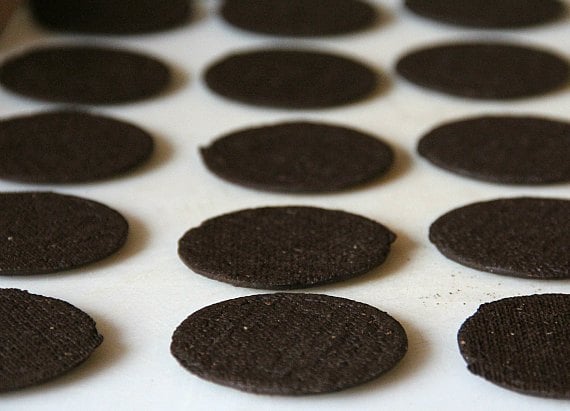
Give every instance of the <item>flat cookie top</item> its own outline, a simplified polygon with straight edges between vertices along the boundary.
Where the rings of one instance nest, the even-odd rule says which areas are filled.
[[[347,104],[370,96],[379,88],[379,74],[362,64],[344,57],[320,52],[285,49],[267,49],[233,54],[225,57],[208,68],[205,75],[206,84],[212,91],[227,98],[249,104],[264,106],[305,109],[329,107]]]
[[[241,130],[222,137],[216,140],[208,147],[201,150],[202,157],[208,169],[224,179],[242,185],[264,190],[287,192],[324,192],[340,190],[370,181],[384,174],[392,164],[394,155],[390,147],[378,139],[355,130],[343,127],[309,122],[290,122],[268,126]]]
[[[481,305],[476,313],[465,321],[458,333],[459,347],[470,371],[502,387],[523,393],[538,396],[570,399],[570,294],[543,294],[508,298]]]
[[[418,85],[448,94],[477,99],[510,99],[535,96],[559,89],[566,85],[569,80],[570,68],[567,61],[556,55],[547,51],[529,47],[495,42],[496,43],[461,43],[432,46],[410,52],[399,60],[396,67],[397,72],[406,79]]]
[[[438,218],[430,227],[429,236],[440,252],[450,259],[469,267],[488,272],[526,278],[547,279],[570,278],[570,201],[562,199],[534,198],[522,197],[475,203],[451,211]]]
[[[170,29],[188,22],[191,14],[190,0],[97,0],[93,1],[61,0],[30,0],[30,7],[33,16],[38,22],[51,29],[62,31],[99,34],[133,34],[146,33]]]
[[[387,314],[369,305],[341,298],[311,294],[288,294],[278,293],[237,298],[209,306],[196,312],[183,321],[173,334],[171,348],[172,354],[184,367],[201,378],[244,391],[266,394],[293,395],[317,394],[337,391],[370,381],[391,369],[398,363],[407,351],[407,339],[405,331],[398,322]]]
[[[0,289],[0,392],[10,391],[38,384],[57,377],[84,362],[102,342],[103,337],[98,333],[93,319],[77,308],[61,300],[28,293],[17,289]]]
[[[405,4],[407,8],[419,15],[435,20],[462,26],[488,28],[515,28],[542,24],[560,18],[565,12],[564,4],[557,0],[406,0]]]
[[[396,236],[381,224],[360,216],[340,211],[308,207],[267,207],[239,211],[207,220],[201,225],[186,232],[179,242],[179,256],[193,271],[211,278],[238,286],[269,289],[292,289],[345,280],[368,272],[383,263]]]
[[[146,160],[153,150],[153,141],[151,136],[140,128],[125,122],[102,116],[73,111],[56,111],[11,118],[0,122],[0,152],[4,153],[0,166],[0,178],[24,182],[41,183],[72,183],[87,182],[112,177],[130,170]]]
[[[46,192],[0,193],[0,275],[26,275],[50,273],[67,270],[100,260],[119,250],[127,239],[128,223],[119,213],[100,203],[77,197]]]
[[[221,14],[225,21],[236,27],[249,31],[272,35],[289,36],[323,36],[350,33],[370,27],[378,18],[377,11],[368,3],[357,0],[225,0],[221,9]]]
[[[0,67],[0,83],[11,91],[29,97],[54,102],[88,104],[113,104],[130,102],[150,98],[165,90],[169,84],[171,75],[168,67],[158,60],[141,54],[123,50],[90,46],[52,46],[32,49],[4,61]]]
[[[528,116],[482,116],[448,123],[435,128],[422,137],[418,145],[418,153],[434,164],[449,171],[469,177],[486,181],[509,184],[543,184],[570,181],[570,123]]]

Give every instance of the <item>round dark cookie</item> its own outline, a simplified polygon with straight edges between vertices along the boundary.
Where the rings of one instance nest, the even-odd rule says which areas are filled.
[[[18,192],[16,193],[0,193],[0,275],[25,275],[49,273],[71,269],[100,260],[119,250],[126,241],[128,230],[128,223],[119,213],[97,202],[77,197],[46,192]]]
[[[154,32],[173,28],[188,22],[191,13],[190,0],[82,0],[31,0],[29,4],[33,16],[38,22],[47,27],[54,30],[83,33],[104,34],[130,34]]]
[[[191,372],[204,379],[245,391],[265,394],[300,395],[334,392],[367,382],[383,374],[395,366],[407,352],[407,339],[405,331],[397,321],[387,314],[369,305],[342,298],[311,294],[289,294],[279,293],[243,297],[211,305],[192,314],[177,328],[172,337],[171,352],[180,363]]]
[[[379,77],[377,73],[361,63],[339,56],[321,52],[284,49],[267,49],[233,54],[225,57],[208,68],[205,75],[206,84],[214,92],[222,96],[248,104],[288,108],[318,108],[342,105],[366,98],[371,95],[378,89]]]
[[[153,151],[153,141],[150,135],[136,126],[106,117],[73,111],[54,111],[12,118],[0,122],[0,178],[33,183],[70,183],[87,182],[112,177],[130,170],[146,160]]]
[[[570,123],[535,117],[519,116],[484,116],[444,124],[432,130],[420,139],[417,152],[435,165],[458,174],[486,181],[510,184],[540,184],[570,181]]]
[[[368,272],[383,263],[396,236],[383,225],[363,217],[341,211],[307,207],[266,207],[239,211],[213,218],[186,232],[180,240],[178,251],[183,262],[195,272],[217,280],[244,287],[271,289],[292,289],[345,280]]]
[[[458,333],[459,348],[471,372],[482,377],[499,386],[526,394],[538,396],[570,399],[570,294],[543,294],[508,298],[481,305],[475,314],[464,322]]]
[[[448,94],[477,99],[509,99],[527,97],[546,93],[563,87],[568,84],[570,69],[568,62],[557,55],[544,50],[511,44],[499,43],[484,43],[462,43],[438,45],[410,52],[399,60],[396,67],[397,72],[406,79],[418,85]]]
[[[56,102],[88,104],[112,104],[129,102],[149,98],[165,90],[169,84],[171,76],[169,68],[156,59],[141,54],[123,50],[91,46],[52,46],[33,49],[5,60],[0,68],[0,83],[10,91],[29,97]]]
[[[95,323],[86,313],[66,302],[56,299],[28,293],[18,289],[0,289],[0,392],[10,391],[38,384],[53,379],[83,363],[101,343],[103,338],[97,331]]]
[[[528,278],[547,279],[570,278],[570,200],[558,199],[521,197],[475,203],[450,211],[439,218],[430,226],[429,237],[443,255],[463,265],[487,272]]]
[[[221,14],[225,21],[241,29],[266,34],[286,36],[321,36],[343,34],[358,31],[371,26],[379,17],[374,7],[364,1],[354,0],[226,0],[221,9]]]
[[[374,179],[385,173],[392,164],[394,155],[392,149],[381,141],[373,137],[349,128],[324,124],[305,122],[289,122],[268,126],[241,130],[219,138],[208,147],[201,150],[202,157],[209,170],[226,180],[242,185],[264,190],[287,192],[325,192],[345,189]]]
[[[512,28],[536,25],[548,22],[561,17],[565,11],[565,7],[563,3],[557,0],[406,0],[405,4],[407,8],[419,15],[435,20],[462,26],[486,28]]]

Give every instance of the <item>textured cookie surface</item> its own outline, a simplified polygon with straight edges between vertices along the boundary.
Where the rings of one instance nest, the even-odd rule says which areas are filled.
[[[268,207],[240,211],[220,216],[206,221],[196,228],[190,230],[180,239],[178,252],[182,260],[194,271],[211,278],[239,286],[270,289],[291,289],[344,280],[367,272],[380,265],[386,258],[396,235],[380,224],[360,216],[340,211],[306,207]]]
[[[501,43],[457,43],[429,47],[410,52],[399,60],[396,68],[398,73],[413,83],[448,94],[478,99],[509,99],[527,97],[542,94],[562,88],[568,83],[570,70],[567,62],[558,56],[547,51],[533,48]]]
[[[46,27],[56,30],[84,33],[117,34],[128,34],[154,32],[171,28],[181,25],[188,21],[191,14],[190,1],[186,0],[82,0],[30,0],[30,8],[35,19]]]
[[[463,265],[484,271],[520,277],[543,279],[570,278],[570,201],[562,199],[534,198],[522,197],[475,203],[450,211],[439,218],[430,226],[429,238],[445,256]]]
[[[557,0],[406,0],[405,4],[407,8],[418,14],[431,19],[462,26],[496,28],[509,28],[530,26],[548,22],[563,16],[565,9],[563,3]]]
[[[215,63],[206,70],[205,80],[209,88],[219,95],[248,104],[289,108],[316,108],[342,105],[366,98],[378,90],[379,75],[361,63],[336,55],[312,51],[285,49],[268,49],[232,54]]]
[[[57,111],[19,117],[0,121],[0,150],[2,157],[0,164],[0,178],[25,182],[44,183],[72,183],[93,181],[114,176],[125,172],[137,166],[149,157],[153,148],[153,141],[150,135],[139,128],[127,123],[106,117],[73,111]]]
[[[316,36],[342,34],[357,31],[371,26],[378,18],[376,10],[366,2],[356,0],[226,0],[223,5],[221,13],[226,22],[245,30],[267,34],[290,36]]]
[[[202,158],[209,169],[219,176],[231,182],[264,190],[291,192],[320,192],[340,190],[372,180],[384,174],[393,163],[393,153],[390,147],[376,138],[348,128],[324,124],[304,122],[292,122],[263,127],[241,130],[218,139],[208,147],[201,150]]]
[[[172,354],[188,370],[204,379],[245,391],[267,394],[294,395],[326,393],[341,390],[372,380],[395,366],[407,351],[407,338],[404,330],[398,322],[387,314],[369,305],[341,298],[311,294],[285,294],[279,293],[244,297],[226,301],[206,307],[189,316],[174,332],[171,347]]]
[[[0,68],[0,83],[11,91],[29,97],[55,102],[89,104],[112,104],[129,102],[149,98],[165,90],[170,81],[170,70],[161,62],[153,58],[140,54],[123,50],[89,46],[53,46],[33,49],[5,60]]]
[[[35,385],[54,378],[83,363],[101,343],[103,338],[97,331],[94,321],[87,314],[75,307],[61,300],[32,294],[16,289],[0,289],[0,392],[9,391]]]
[[[570,181],[570,123],[534,117],[494,116],[485,116],[448,123],[433,129],[420,140],[417,152],[434,164],[447,170],[469,177],[493,182],[511,184],[540,184]]]
[[[93,201],[71,196],[45,192],[0,193],[0,275],[20,275],[50,273],[74,268],[103,259],[121,248],[127,239],[128,224],[120,214],[106,206]]]
[[[512,297],[481,305],[476,313],[464,322],[458,333],[459,347],[470,371],[500,386],[526,394],[539,396],[570,399],[570,294],[543,294],[518,297]]]

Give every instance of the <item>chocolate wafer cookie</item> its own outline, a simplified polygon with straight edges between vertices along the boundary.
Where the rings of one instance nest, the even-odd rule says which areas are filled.
[[[98,332],[92,318],[82,311],[68,303],[57,299],[42,296],[15,289],[0,289],[0,392],[15,390],[34,385],[53,379],[83,363],[101,343],[103,338]]]
[[[337,391],[367,382],[383,374],[395,366],[407,352],[407,336],[401,325],[389,315],[369,305],[341,298],[311,294],[287,294],[279,293],[245,297],[226,301],[206,307],[189,316],[175,331],[172,338],[171,351],[180,364],[199,377],[240,390],[264,394],[295,395],[317,394]]]
[[[570,201],[561,199],[520,197],[488,201],[471,204],[451,211],[438,218],[430,227],[429,238],[445,256],[463,265],[484,271],[520,277],[540,279],[570,278]]]
[[[481,305],[475,314],[466,320],[459,330],[458,337],[460,351],[466,362],[470,371],[502,387],[523,393],[538,396],[570,399],[570,294],[543,294],[508,298]]]
[[[63,110],[16,117],[0,121],[0,150],[2,157],[0,164],[0,178],[25,182],[40,183],[76,183],[94,181],[119,175],[134,168],[143,162],[151,155],[153,148],[153,138],[146,132],[131,124],[104,116],[75,111]]]
[[[225,0],[221,9],[221,14],[226,22],[241,29],[266,34],[285,36],[323,36],[349,33],[370,27],[378,18],[377,10],[369,3],[358,0]]]
[[[0,275],[25,275],[49,273],[71,269],[100,260],[118,251],[126,241],[128,229],[127,221],[117,212],[97,202],[73,196],[45,192],[0,193]]]
[[[406,7],[419,15],[435,20],[462,26],[488,28],[514,28],[530,26],[546,23],[561,17],[565,11],[564,3],[557,0],[405,0]]]
[[[484,116],[466,119],[440,125],[423,136],[418,145],[418,153],[434,164],[449,171],[469,177],[492,182],[510,184],[543,184],[570,181],[570,123],[543,118],[528,116]]]
[[[188,22],[191,15],[191,0],[80,0],[31,0],[29,4],[34,18],[43,25],[53,30],[97,34],[133,34],[146,33],[164,30],[176,27]]]
[[[171,76],[170,70],[166,65],[154,58],[130,51],[94,46],[86,46],[69,45],[67,46],[48,46],[32,49],[11,57],[4,61],[0,67],[0,83],[11,91],[28,97],[55,102],[87,104],[116,104],[147,99],[158,94],[166,89],[170,82]]]
[[[503,43],[466,42],[464,43],[442,44],[423,48],[408,53],[397,62],[396,70],[401,76],[418,85],[448,94],[477,99],[511,99],[535,96],[563,88],[569,81],[570,68],[567,61],[552,52],[527,46]]]
[[[205,80],[208,87],[216,93],[227,98],[249,104],[264,106],[305,109],[338,106],[361,100],[372,95],[378,89],[381,80],[378,73],[361,63],[348,58],[328,53],[305,50],[283,49],[265,49],[231,54],[212,64],[205,73]]]
[[[213,218],[186,232],[180,240],[178,251],[182,261],[194,271],[211,278],[239,286],[269,289],[292,289],[345,280],[368,272],[383,263],[396,236],[381,224],[363,217],[341,211],[307,207],[267,207],[243,210]]]
[[[346,189],[376,179],[385,173],[392,164],[394,156],[392,149],[379,139],[350,128],[314,122],[287,122],[273,125],[240,130],[217,139],[209,146],[201,150],[202,157],[209,170],[228,181],[262,190],[286,192],[325,192]]]

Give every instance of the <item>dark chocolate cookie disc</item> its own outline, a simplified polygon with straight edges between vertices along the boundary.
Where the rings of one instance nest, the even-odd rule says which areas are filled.
[[[271,289],[292,289],[345,280],[368,272],[381,264],[386,259],[395,235],[381,224],[360,216],[341,211],[307,207],[267,207],[239,211],[207,220],[198,227],[188,230],[180,240],[178,252],[183,262],[195,272],[217,280],[244,287]]]
[[[570,399],[570,294],[542,294],[508,298],[481,305],[475,314],[464,322],[458,333],[459,348],[471,372],[499,386],[525,394],[566,399]]]
[[[31,0],[29,4],[34,18],[43,25],[53,30],[83,33],[104,34],[133,34],[153,32],[173,28],[188,22],[191,14],[190,0],[80,0]]]
[[[266,34],[285,36],[323,36],[350,33],[370,27],[378,18],[377,12],[374,7],[364,1],[354,0],[226,0],[221,9],[221,16],[230,24],[244,30]]]
[[[397,72],[406,79],[418,85],[448,94],[477,99],[510,99],[534,96],[560,89],[568,84],[570,69],[568,62],[557,55],[545,50],[512,44],[498,43],[484,43],[460,43],[432,46],[410,52],[399,60],[396,67]]]
[[[284,49],[268,49],[232,54],[215,63],[206,70],[205,79],[208,87],[216,93],[227,98],[250,104],[286,108],[320,108],[343,105],[371,96],[379,87],[379,74],[360,63],[344,57],[315,51]]]
[[[164,91],[169,84],[171,76],[169,68],[156,59],[137,53],[124,50],[91,46],[73,46],[55,46],[36,48],[5,60],[0,68],[0,83],[10,91],[29,97],[55,102],[87,104],[113,104],[130,102],[150,98]]]
[[[535,117],[521,116],[483,116],[444,124],[428,132],[418,143],[418,153],[434,164],[449,171],[469,177],[492,182],[510,184],[543,184],[570,181],[570,123]]]
[[[42,383],[59,376],[83,363],[101,343],[103,338],[97,331],[95,323],[92,318],[82,311],[66,302],[56,299],[28,293],[17,289],[0,289],[0,392],[10,391]]]
[[[201,150],[202,157],[207,167],[217,175],[229,181],[242,185],[264,190],[287,192],[325,192],[345,189],[374,179],[384,174],[393,162],[393,152],[390,147],[378,139],[355,130],[343,127],[317,123],[303,122],[290,122],[268,126],[241,130],[222,137],[216,140],[208,147]]]
[[[462,26],[486,28],[513,28],[531,26],[549,22],[561,17],[565,11],[564,4],[557,0],[405,0],[406,7],[415,13],[424,17],[435,20]]]
[[[263,394],[300,395],[326,393],[342,390],[374,379],[391,369],[400,361],[407,351],[407,336],[401,325],[389,315],[369,305],[342,298],[311,294],[287,294],[279,293],[256,295],[229,300],[206,307],[192,314],[177,328],[172,337],[171,352],[181,365],[201,378],[241,390]]]
[[[0,275],[25,275],[49,273],[71,269],[103,259],[120,249],[126,241],[128,229],[127,221],[117,212],[97,202],[77,197],[46,192],[18,192],[16,193],[0,193]]]
[[[439,218],[430,226],[429,238],[445,256],[463,265],[487,272],[520,277],[542,279],[570,278],[570,200],[558,199],[521,197],[475,203],[450,211]]]
[[[87,182],[112,177],[130,170],[146,160],[153,150],[153,141],[150,135],[136,126],[107,117],[74,111],[54,111],[12,118],[0,122],[0,178],[33,183],[70,183]]]

